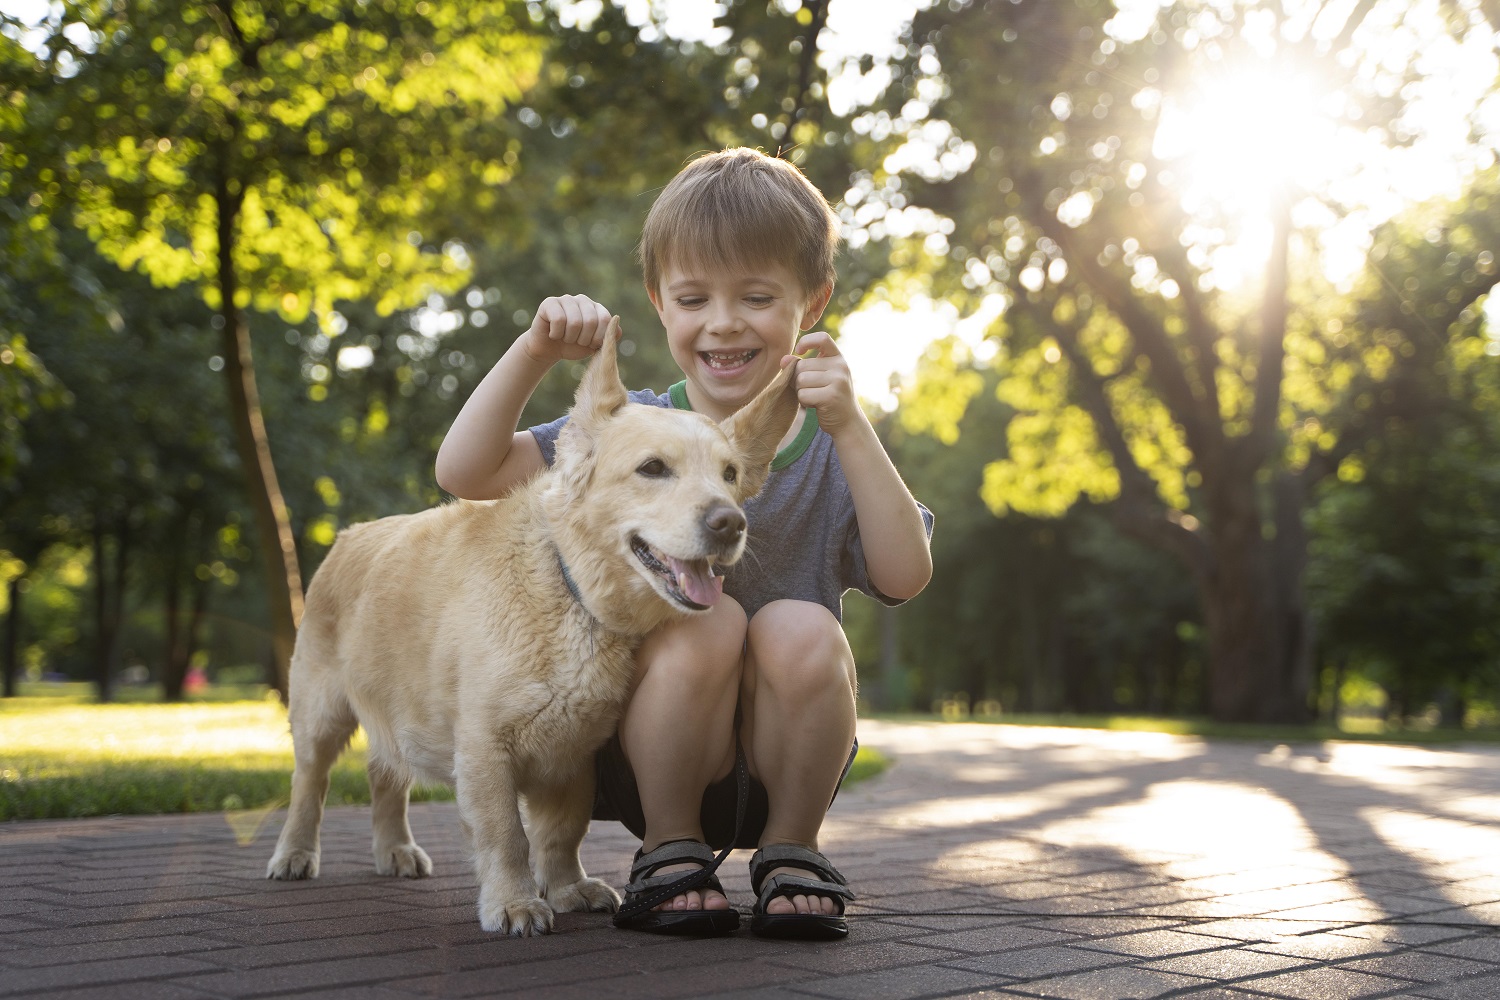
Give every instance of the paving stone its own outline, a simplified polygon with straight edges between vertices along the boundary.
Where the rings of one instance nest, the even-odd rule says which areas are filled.
[[[1128,956],[1059,945],[1043,945],[1034,947],[946,961],[947,966],[1017,979],[1030,980],[1106,967],[1115,967],[1133,964],[1134,959]]]
[[[210,963],[179,956],[163,957],[136,957],[107,961],[66,964],[25,969],[11,968],[0,983],[0,997],[70,988],[109,985],[111,989],[117,984],[179,976],[214,969]]]
[[[1495,967],[1488,963],[1472,961],[1454,956],[1420,951],[1407,951],[1339,963],[1338,967],[1427,983],[1449,983],[1460,979],[1495,971]]]
[[[1168,993],[1207,984],[1204,979],[1140,968],[1114,968],[1042,980],[1008,987],[1019,993],[1052,998],[1066,998],[1070,1000],[1134,1000],[1138,998],[1156,998]]]
[[[1450,984],[1424,986],[1415,991],[1413,995],[1432,1000],[1500,1000],[1500,973]]]
[[[1212,951],[1170,956],[1143,963],[1141,967],[1198,976],[1216,981],[1232,981],[1250,978],[1272,972],[1307,966],[1311,964],[1307,959],[1256,951],[1248,948],[1221,948]]]
[[[1274,996],[1294,998],[1298,1000],[1327,1000],[1337,997],[1353,1000],[1357,998],[1381,996],[1403,989],[1409,989],[1418,984],[1342,968],[1325,966],[1308,970],[1298,970],[1244,981],[1236,984]]]
[[[1156,930],[1091,939],[1080,946],[1126,955],[1153,958],[1199,951],[1222,949],[1225,943],[1222,938],[1173,930]]]
[[[800,989],[813,995],[854,1000],[911,1000],[915,998],[959,994],[971,995],[987,987],[1000,985],[997,977],[960,969],[939,967],[908,968],[856,975],[849,975],[802,985]]]

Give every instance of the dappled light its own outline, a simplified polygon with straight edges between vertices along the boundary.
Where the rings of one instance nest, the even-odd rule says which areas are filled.
[[[1215,921],[1261,920],[1266,934],[1291,937],[1394,921],[1392,929],[1448,921],[1500,924],[1500,831],[1496,825],[1500,788],[1493,783],[1493,754],[1345,744],[1287,746],[1237,742],[1215,745],[1188,737],[1026,727],[881,725],[870,738],[897,762],[879,803],[861,814],[865,838],[897,835],[897,831],[926,829],[943,849],[931,866],[960,879],[966,870],[1004,866],[1017,872],[988,904],[999,912],[1046,912],[1055,916],[1107,914],[1190,920],[1207,934]],[[1128,864],[1133,875],[1114,884],[1106,878],[1070,893],[1046,862],[1058,851],[1106,870]],[[942,784],[947,798],[922,793],[923,783]],[[945,761],[942,777],[927,770],[928,757]],[[1039,862],[1040,873],[1026,876],[1027,862]]]

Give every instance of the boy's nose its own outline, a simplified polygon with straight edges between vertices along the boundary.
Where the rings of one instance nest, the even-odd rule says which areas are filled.
[[[709,332],[719,334],[735,332],[736,327],[736,319],[734,310],[726,304],[711,304],[708,309],[705,324]]]

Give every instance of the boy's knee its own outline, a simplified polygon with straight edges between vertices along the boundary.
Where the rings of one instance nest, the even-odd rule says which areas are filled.
[[[642,672],[662,666],[683,671],[689,678],[707,679],[711,677],[736,678],[740,672],[747,629],[747,618],[741,606],[731,598],[722,597],[709,611],[668,622],[647,636],[637,652],[638,671]]]
[[[833,688],[854,689],[854,661],[846,638],[838,620],[823,606],[806,601],[780,600],[764,606],[749,623],[749,644],[758,679],[799,696],[809,696]]]

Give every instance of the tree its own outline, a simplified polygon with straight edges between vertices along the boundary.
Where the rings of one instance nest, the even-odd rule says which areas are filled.
[[[540,50],[521,4],[501,1],[454,5],[405,0],[327,0],[282,4],[134,1],[69,4],[33,31],[31,60],[17,55],[26,27],[7,14],[3,90],[11,96],[0,139],[0,195],[15,191],[86,230],[105,256],[162,284],[195,286],[215,311],[237,449],[249,484],[273,620],[274,655],[283,692],[303,588],[290,518],[276,475],[255,375],[246,308],[286,316],[327,315],[339,300],[369,297],[383,313],[460,282],[464,267],[438,245],[408,238],[426,211],[462,195],[488,208],[511,171],[517,151],[501,113],[535,77]]]
[[[1303,516],[1310,490],[1396,412],[1390,381],[1422,361],[1415,347],[1431,330],[1446,331],[1493,283],[1493,248],[1483,241],[1455,248],[1454,279],[1433,312],[1379,332],[1359,327],[1322,271],[1317,232],[1354,212],[1293,166],[1327,147],[1274,145],[1310,93],[1289,92],[1253,140],[1282,154],[1255,161],[1261,174],[1247,173],[1231,158],[1255,155],[1242,138],[1214,163],[1241,183],[1233,192],[1207,188],[1182,149],[1206,151],[1181,137],[1174,152],[1166,124],[1200,129],[1218,117],[1246,129],[1230,98],[1243,91],[1264,105],[1290,78],[1339,96],[1337,127],[1378,140],[1415,141],[1402,95],[1419,92],[1415,65],[1396,66],[1370,43],[1398,30],[1375,2],[1291,9],[1269,4],[1180,3],[1122,12],[1099,0],[1053,3],[978,1],[934,7],[917,16],[889,104],[865,126],[883,128],[899,148],[865,187],[886,209],[923,208],[952,223],[932,236],[951,266],[935,270],[934,287],[959,300],[1005,296],[1003,398],[1019,412],[1007,423],[1007,454],[986,469],[985,495],[993,510],[1058,516],[1084,498],[1105,505],[1118,527],[1178,557],[1196,582],[1207,634],[1212,714],[1222,720],[1297,720],[1309,716],[1311,630],[1302,590],[1308,542]],[[1493,46],[1493,30],[1469,4],[1434,6],[1441,28],[1427,44]],[[1225,273],[1246,227],[1258,233],[1267,252],[1253,295],[1236,288]],[[1195,91],[1218,96],[1198,119],[1180,110]]]
[[[1388,346],[1421,358],[1386,385],[1387,409],[1399,413],[1347,458],[1313,510],[1309,590],[1320,619],[1320,648],[1337,663],[1348,663],[1386,688],[1394,717],[1407,718],[1437,701],[1447,724],[1463,724],[1466,703],[1493,696],[1500,671],[1500,432],[1500,327],[1470,307],[1445,331],[1433,326],[1415,340],[1395,339]],[[1500,194],[1500,172],[1492,171],[1461,201],[1430,206],[1377,235],[1385,280],[1371,286],[1357,313],[1361,325],[1378,332],[1410,326],[1412,319],[1444,318],[1467,279],[1462,272],[1476,247],[1500,247],[1500,230],[1493,207]]]

